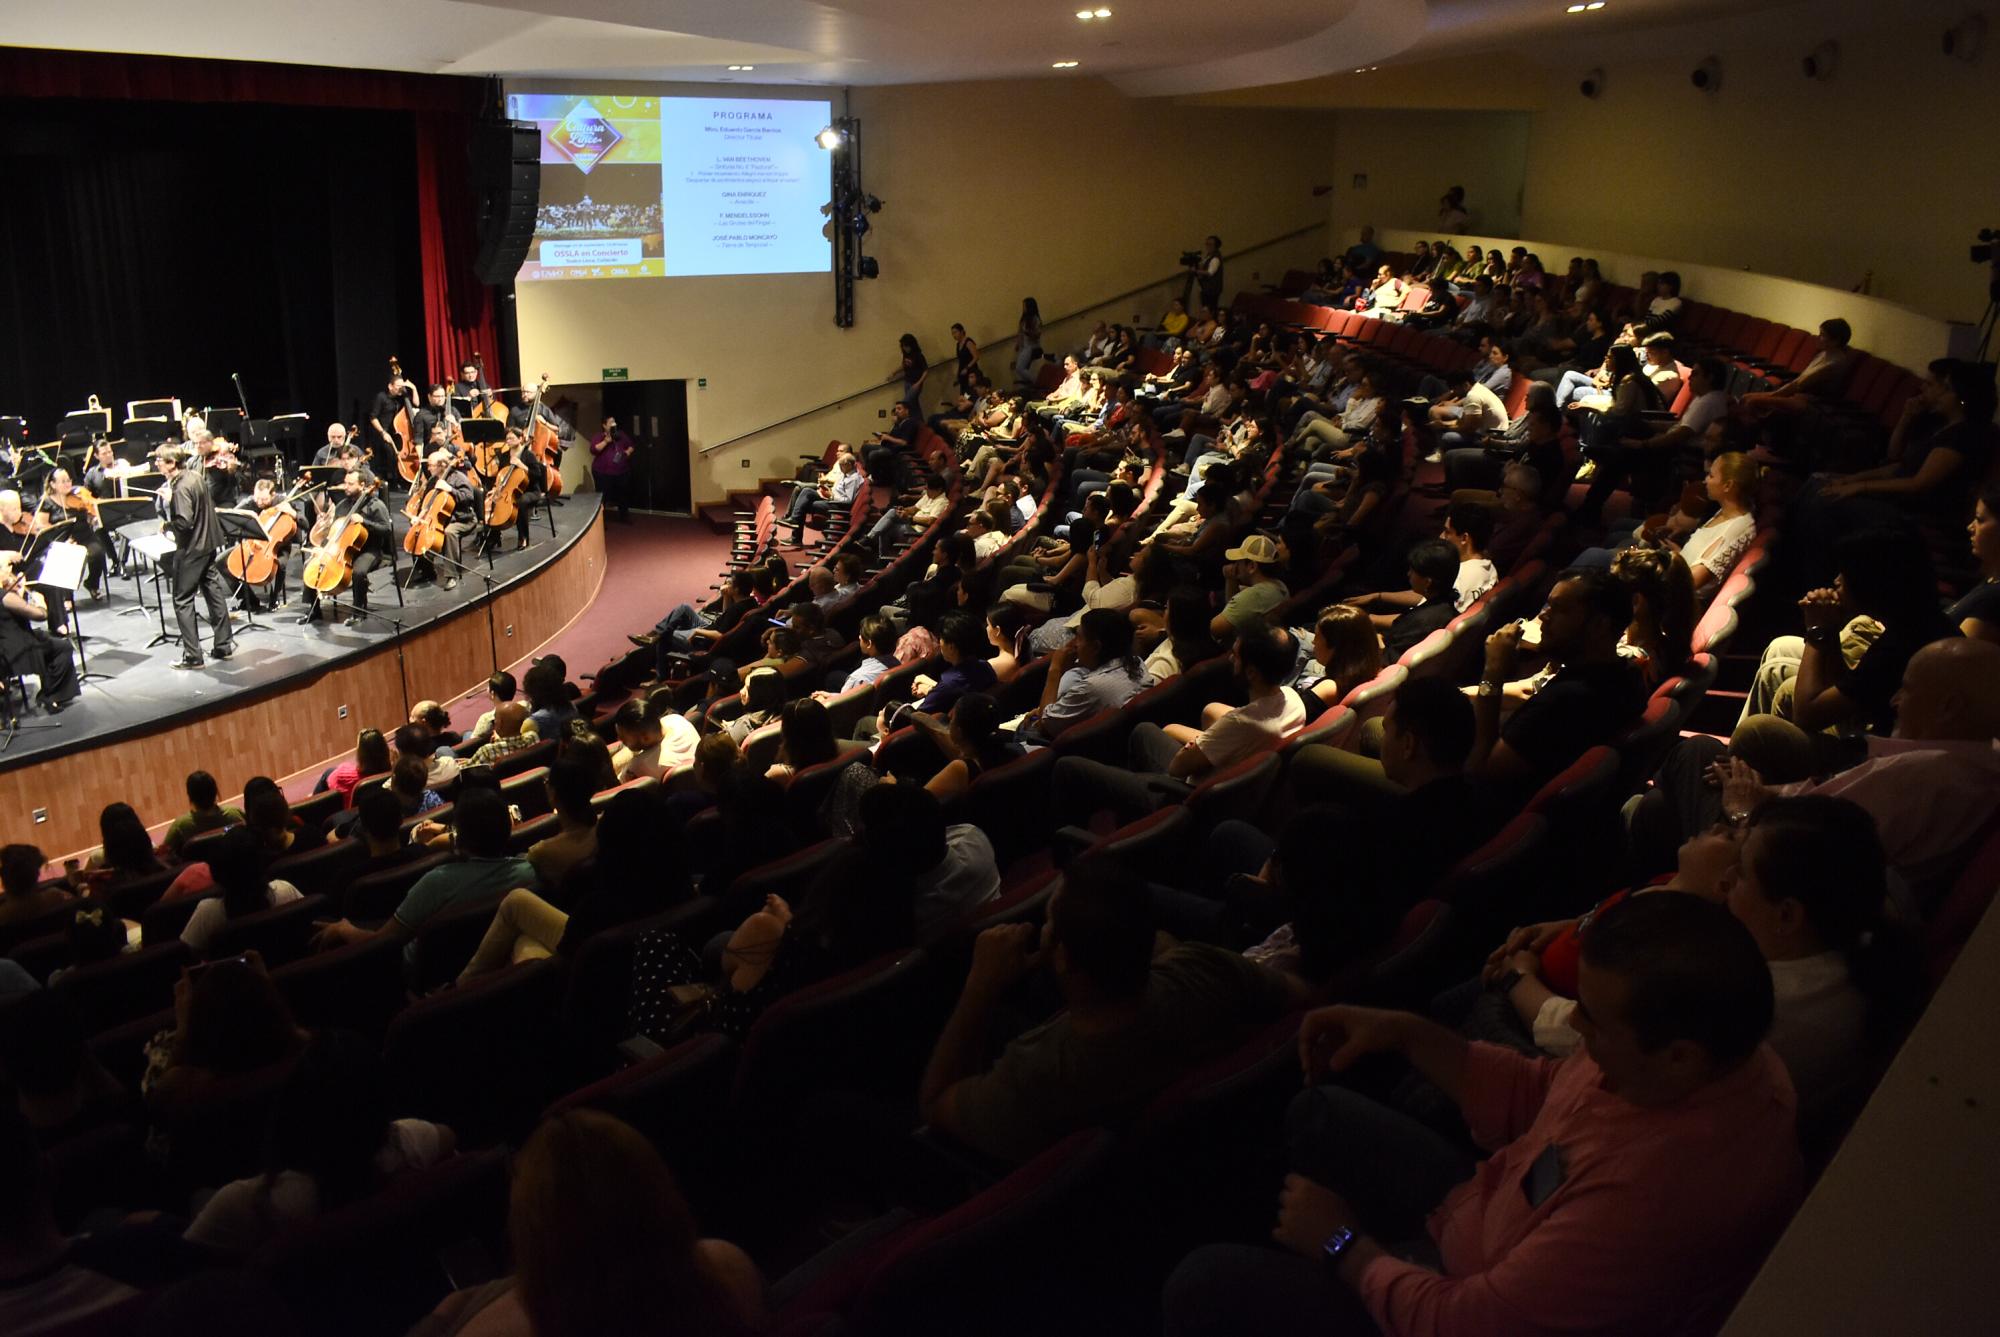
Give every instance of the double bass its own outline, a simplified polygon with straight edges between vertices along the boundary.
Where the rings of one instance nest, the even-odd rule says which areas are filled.
[[[423,491],[413,489],[404,513],[412,520],[403,542],[404,550],[415,557],[422,557],[441,551],[445,542],[445,527],[455,508],[455,498],[442,479],[434,479]]]
[[[396,458],[398,472],[406,483],[414,483],[422,472],[422,463],[419,448],[413,437],[408,402],[406,397],[397,411],[391,425],[399,443]],[[391,375],[400,381],[405,379],[398,357],[392,355],[389,360]]]
[[[368,529],[358,516],[359,502],[355,510],[343,517],[330,510],[316,522],[308,537],[313,549],[305,564],[301,579],[306,588],[323,595],[337,595],[351,584],[353,573],[353,561],[368,542]],[[377,480],[362,496],[372,495],[382,484]]]
[[[542,397],[548,385],[548,375],[543,373],[531,397],[529,420],[527,427],[527,447],[544,465],[547,478],[546,493],[550,498],[559,497],[563,490],[559,467],[561,449],[560,435],[555,426],[543,417],[541,411]]]
[[[469,414],[473,418],[505,418],[505,409],[497,402],[490,388],[485,393],[473,394]],[[471,361],[477,373],[477,383],[481,386],[487,385],[482,352],[476,349],[471,353]]]

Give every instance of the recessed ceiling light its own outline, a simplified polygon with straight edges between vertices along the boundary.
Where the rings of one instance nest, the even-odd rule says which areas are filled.
[[[1094,11],[1094,17],[1098,19],[1108,19],[1113,14],[1109,8],[1101,7]]]
[[[754,70],[756,66],[750,65],[730,65],[726,68],[732,72],[745,72]]]
[[[1068,69],[1077,67],[1079,62],[1074,60],[1052,62],[1052,68],[1059,69]]]
[[[1087,21],[1107,19],[1112,16],[1112,11],[1104,6],[1094,9],[1087,9],[1076,11],[1076,18],[1081,21]]]

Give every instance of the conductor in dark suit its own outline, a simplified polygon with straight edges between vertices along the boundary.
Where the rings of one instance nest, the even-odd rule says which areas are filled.
[[[203,599],[212,629],[212,656],[226,660],[233,652],[233,641],[226,603],[226,588],[217,565],[224,538],[202,468],[189,466],[185,452],[180,447],[164,446],[154,456],[155,463],[167,479],[166,526],[177,546],[173,569],[173,596],[182,649],[176,668],[198,669],[204,666],[194,605],[198,592]]]

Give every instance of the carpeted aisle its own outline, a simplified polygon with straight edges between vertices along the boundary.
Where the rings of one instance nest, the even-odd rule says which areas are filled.
[[[554,653],[563,657],[573,682],[631,648],[628,635],[645,631],[676,603],[705,601],[724,566],[730,541],[699,519],[634,514],[629,525],[606,518],[606,575],[595,602],[549,644],[534,651],[534,657]],[[455,727],[468,728],[487,707],[482,691],[450,705]],[[532,660],[526,657],[508,667],[518,678]]]

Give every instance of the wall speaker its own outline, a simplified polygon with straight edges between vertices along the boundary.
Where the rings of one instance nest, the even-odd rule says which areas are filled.
[[[1987,21],[1983,13],[1975,12],[1944,32],[1941,42],[1943,54],[1969,63],[1976,63],[1982,54],[1987,28]]]
[[[476,275],[483,284],[498,285],[511,282],[527,258],[536,222],[540,176],[540,132],[534,123],[484,119],[475,125],[471,150],[477,225]]]
[[[1833,79],[1839,62],[1840,48],[1837,41],[1829,40],[1819,44],[1802,59],[1802,71],[1807,78],[1822,81]]]
[[[1700,63],[1690,74],[1691,83],[1696,89],[1712,94],[1720,90],[1722,74],[1721,63],[1717,57],[1711,56]]]
[[[1597,68],[1586,72],[1580,81],[1578,88],[1580,95],[1588,99],[1598,98],[1603,91],[1605,76],[1603,69]]]

